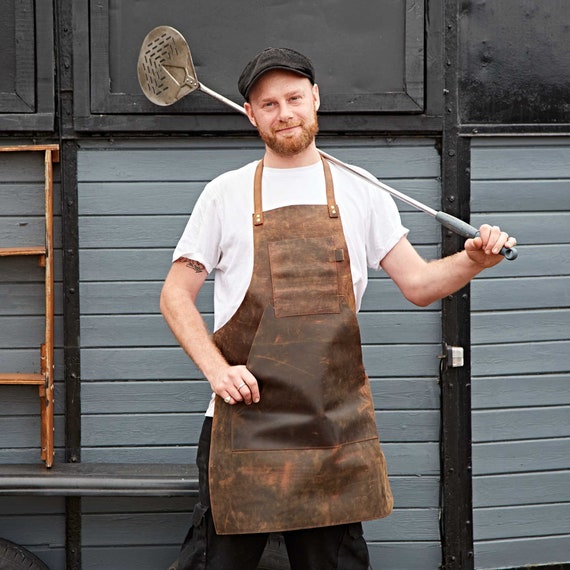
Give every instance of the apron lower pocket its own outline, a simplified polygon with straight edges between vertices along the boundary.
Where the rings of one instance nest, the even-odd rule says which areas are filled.
[[[325,448],[378,437],[369,386],[362,364],[360,341],[356,317],[343,300],[339,314],[309,315],[276,319],[272,306],[267,307],[261,320],[246,366],[257,379],[261,388],[261,402],[250,406],[242,405],[232,406],[232,450],[267,450]]]

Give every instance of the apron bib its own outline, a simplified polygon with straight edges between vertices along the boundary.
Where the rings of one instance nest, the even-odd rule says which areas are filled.
[[[262,161],[256,170],[254,186],[254,267],[251,282],[242,303],[232,318],[214,334],[214,342],[231,365],[245,364],[260,384],[261,401],[257,404],[227,405],[216,395],[209,470],[212,512],[217,534],[231,534],[284,531],[351,523],[383,517],[391,512],[393,503],[383,453],[380,447],[369,383],[363,365],[349,258],[328,164],[323,160],[328,205],[288,206],[263,212],[261,196]]]

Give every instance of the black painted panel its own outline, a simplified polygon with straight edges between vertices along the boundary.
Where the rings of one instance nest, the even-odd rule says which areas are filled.
[[[8,0],[2,3],[2,13],[0,20],[0,129],[6,131],[52,130],[54,115],[53,30],[52,1],[35,2],[31,0]]]
[[[29,113],[34,111],[35,101],[34,91],[35,79],[35,72],[33,60],[34,46],[34,23],[33,0],[26,0],[21,2],[4,2],[2,7],[3,15],[0,21],[0,51],[3,55],[2,70],[0,77],[0,113]]]
[[[535,123],[569,123],[570,61],[568,54],[568,31],[570,27],[570,3],[566,0],[535,0],[531,1],[509,0],[462,0],[459,17],[460,35],[460,114],[463,123],[522,124]]]
[[[292,47],[309,55],[315,64],[322,97],[321,111],[359,113],[364,112],[421,113],[424,108],[424,2],[420,0],[399,0],[336,2],[297,0],[288,2],[257,0],[246,2],[193,3],[191,10],[186,0],[158,3],[153,0],[100,0],[90,2],[89,11],[81,14],[82,25],[90,17],[90,114],[117,114],[228,113],[228,108],[206,95],[198,92],[166,108],[160,108],[147,101],[140,89],[136,75],[138,53],[145,35],[157,25],[170,25],[178,29],[189,42],[199,81],[241,104],[236,85],[240,70],[254,54],[268,45]]]

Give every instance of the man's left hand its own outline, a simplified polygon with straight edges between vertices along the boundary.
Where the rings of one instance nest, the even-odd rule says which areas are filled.
[[[513,248],[517,244],[516,239],[500,229],[500,227],[483,224],[479,229],[479,236],[475,238],[469,239],[465,242],[465,250],[470,259],[475,262],[484,267],[491,267],[497,264],[505,258],[499,253],[503,247],[508,248]]]

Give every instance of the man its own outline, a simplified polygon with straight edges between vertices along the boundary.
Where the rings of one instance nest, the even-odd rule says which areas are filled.
[[[515,240],[497,227],[481,226],[480,237],[466,241],[464,252],[427,263],[410,244],[393,200],[361,179],[323,160],[315,144],[319,92],[310,60],[293,50],[269,48],[256,56],[243,70],[238,84],[248,117],[265,143],[264,159],[223,175],[206,185],[173,256],[174,261],[163,288],[160,308],[180,344],[208,379],[214,392],[200,438],[197,461],[200,473],[200,500],[194,512],[193,523],[180,553],[180,569],[256,569],[269,533],[282,531],[293,570],[368,569],[369,561],[360,521],[387,516],[393,507],[383,453],[379,445],[371,395],[363,364],[356,316],[366,284],[368,266],[386,271],[408,300],[423,307],[461,288],[483,269],[501,262],[500,248],[515,246]],[[211,338],[194,303],[199,291],[210,271],[215,271],[215,332]]]

